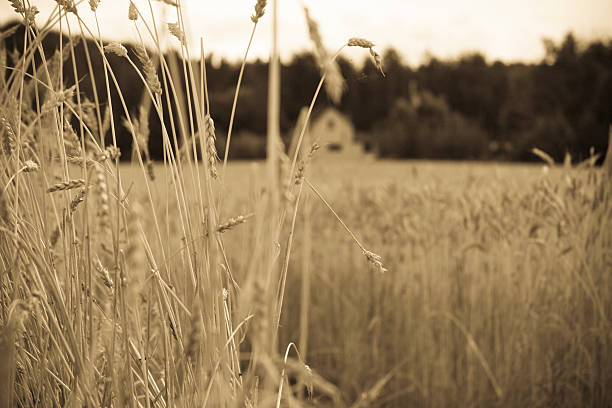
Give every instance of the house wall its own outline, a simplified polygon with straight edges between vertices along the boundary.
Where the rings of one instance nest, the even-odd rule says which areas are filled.
[[[317,155],[330,155],[346,157],[358,157],[364,154],[363,146],[355,141],[355,131],[351,122],[343,114],[332,108],[330,108],[321,113],[312,123],[310,131],[310,136],[312,141],[317,141],[322,147]]]

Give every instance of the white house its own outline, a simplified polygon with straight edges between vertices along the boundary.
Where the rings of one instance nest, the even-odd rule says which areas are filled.
[[[355,130],[353,125],[349,118],[333,107],[329,107],[317,112],[311,116],[310,124],[305,133],[301,148],[302,152],[308,152],[313,144],[316,143],[321,147],[315,156],[320,157],[343,159],[350,159],[363,158],[365,155],[365,150],[363,144],[355,140]],[[290,152],[293,152],[306,115],[307,108],[303,108],[300,114],[292,140],[290,147]]]

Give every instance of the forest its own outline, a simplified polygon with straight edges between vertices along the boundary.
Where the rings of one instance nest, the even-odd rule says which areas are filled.
[[[455,59],[440,59],[433,56],[416,68],[406,64],[397,50],[388,49],[383,52],[384,77],[369,59],[359,66],[340,55],[338,62],[345,80],[343,97],[336,108],[352,119],[358,138],[381,158],[469,159],[474,160],[527,161],[538,160],[530,151],[535,146],[561,161],[568,152],[574,160],[586,159],[593,151],[605,156],[609,127],[612,122],[612,41],[599,40],[584,43],[569,32],[560,43],[543,38],[544,58],[538,63],[507,63],[487,60],[481,53],[469,53]],[[268,63],[259,59],[247,63],[239,98],[229,159],[264,158]],[[301,53],[284,62],[281,69],[281,130],[285,139],[289,138],[301,108],[310,102],[322,71],[311,53]],[[240,63],[224,60],[212,65],[213,56],[208,56],[206,69],[211,110],[217,130],[219,154],[223,152]],[[136,113],[141,101],[143,88],[136,73],[122,57],[106,55],[118,76],[128,109]],[[149,148],[152,159],[161,159],[163,151],[159,121],[151,114]],[[102,63],[93,43],[88,40],[88,48],[102,105],[107,103],[104,99]],[[19,27],[3,44],[9,63],[22,47],[23,28]],[[131,137],[121,124],[123,118],[115,117],[119,146],[123,152],[130,152]],[[41,42],[48,59],[56,52],[58,34],[50,31]],[[81,93],[92,100],[92,81],[79,78]],[[73,70],[65,48],[64,78],[70,82]],[[332,101],[323,94],[317,99],[316,110],[331,105]],[[77,72],[87,72],[86,59],[76,57]],[[75,55],[84,55],[84,44],[75,44]],[[180,61],[178,56],[168,55],[168,61]],[[176,62],[176,72],[184,72]],[[200,71],[195,62],[194,72]],[[0,30],[4,32],[14,23]]]

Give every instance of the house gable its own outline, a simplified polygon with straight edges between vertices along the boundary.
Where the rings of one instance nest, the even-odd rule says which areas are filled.
[[[312,122],[310,129],[310,137],[313,142],[317,142],[321,147],[320,154],[325,155],[327,154],[336,156],[357,157],[363,155],[363,146],[355,140],[355,132],[353,124],[344,114],[333,108],[325,108]]]

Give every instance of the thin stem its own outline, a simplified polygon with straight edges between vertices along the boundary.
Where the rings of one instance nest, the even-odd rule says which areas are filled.
[[[281,281],[278,289],[277,296],[278,301],[277,308],[275,325],[275,329],[279,327],[284,299],[285,288],[289,265],[290,257],[292,249],[293,240],[299,204],[303,188],[303,184],[300,185],[295,203],[293,217],[287,244],[287,248],[284,261],[283,268],[281,274]],[[278,329],[274,333],[275,339],[278,335]]]
[[[296,346],[292,341],[291,343],[289,343],[286,349],[284,357],[284,365],[281,373],[281,377],[280,381],[278,394],[277,397],[276,408],[280,408],[281,399],[284,381],[287,362],[289,353],[292,347],[295,349],[297,355],[299,360],[301,361],[301,357],[299,351]]]
[[[243,59],[241,66],[237,84],[236,86],[231,113],[224,155],[222,171],[222,180],[224,181],[230,143],[233,127],[238,98],[244,71],[246,63],[247,56],[251,46],[254,36],[257,25],[255,21]]]
[[[304,181],[309,187],[327,207],[343,227],[350,235],[355,242],[364,253],[367,252],[366,248],[363,246],[354,234],[342,220],[331,206],[314,185],[306,178],[304,178]]]
[[[27,169],[27,166],[23,166],[23,167],[19,169],[16,173],[12,175],[3,189],[3,194],[7,189],[8,187],[18,174]]]
[[[278,242],[278,233],[280,229],[275,224],[277,223],[276,219],[280,205],[278,171],[279,166],[278,159],[279,155],[278,144],[280,137],[279,121],[280,115],[280,65],[278,49],[278,16],[277,12],[278,6],[278,0],[272,1],[272,46],[270,56],[268,77],[267,126],[267,143],[266,147],[267,157],[266,161],[268,193],[266,213],[269,225],[268,230],[269,234],[266,239],[271,243]],[[265,287],[269,288],[273,278],[277,273],[277,265],[275,265],[275,257],[270,254]],[[270,351],[274,350],[276,346],[270,343]]]
[[[280,131],[279,127],[280,107],[280,65],[278,49],[278,0],[272,1],[272,46],[269,65],[268,92],[267,135],[267,157],[268,179],[272,196],[273,210],[278,207],[277,187],[278,187],[277,173],[278,165],[278,140]]]

